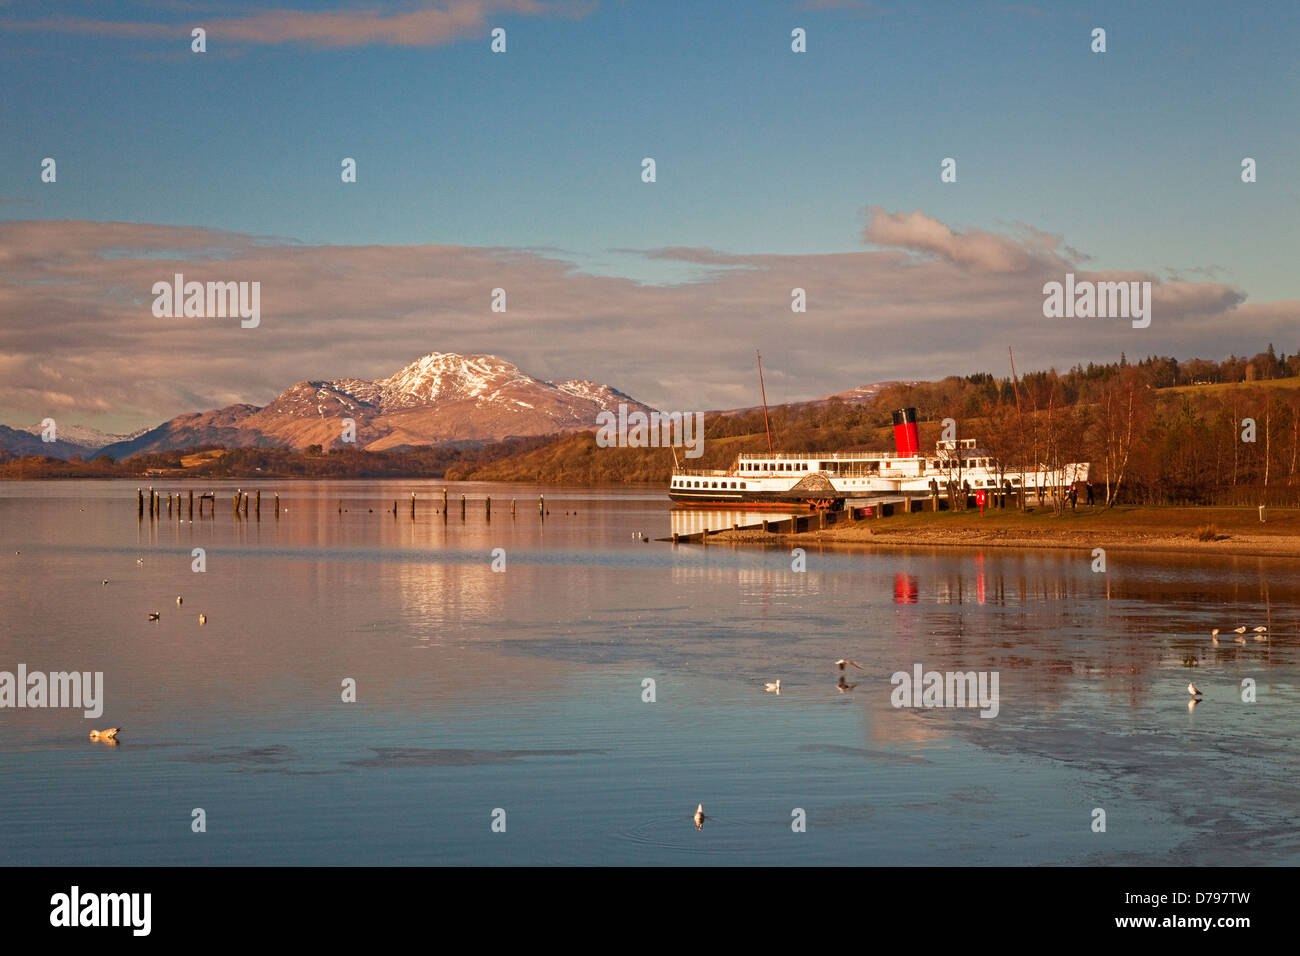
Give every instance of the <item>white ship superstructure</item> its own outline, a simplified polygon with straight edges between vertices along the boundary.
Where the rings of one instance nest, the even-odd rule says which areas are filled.
[[[848,499],[929,497],[999,491],[1040,496],[1064,493],[1073,483],[1088,481],[1089,463],[1070,463],[1055,469],[1039,466],[1022,474],[1019,469],[999,468],[998,462],[973,439],[938,441],[933,454],[923,455],[918,451],[915,409],[906,409],[894,414],[897,452],[777,452],[740,454],[729,470],[675,470],[670,480],[669,498],[686,505],[727,505],[755,508],[798,508],[839,510]]]

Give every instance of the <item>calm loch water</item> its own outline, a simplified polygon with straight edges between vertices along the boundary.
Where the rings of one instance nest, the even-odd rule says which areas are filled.
[[[1110,554],[1105,574],[1093,573],[1088,553],[912,550],[830,552],[807,546],[807,572],[794,573],[789,550],[642,541],[735,520],[727,515],[674,517],[660,488],[590,490],[449,484],[451,515],[436,515],[442,482],[265,483],[261,521],[232,517],[234,483],[216,483],[215,518],[137,520],[134,483],[0,483],[0,671],[103,671],[105,710],[95,721],[69,709],[0,709],[0,864],[1300,864],[1295,815],[1300,806],[1300,565],[1289,561]],[[997,672],[999,713],[986,720],[974,709],[892,707],[890,675],[918,665],[927,670]],[[1232,642],[1236,625],[1268,625],[1270,641]],[[119,747],[89,742],[88,729],[123,726]],[[863,664],[838,686],[837,657]],[[191,571],[193,548],[205,549],[206,572]],[[701,801],[709,818],[698,832],[690,817]],[[1206,700],[1188,712],[1189,679]],[[1093,832],[1094,808],[1105,810],[1106,832]],[[342,701],[344,680],[356,681],[356,702]],[[1242,702],[1245,678],[1255,681],[1256,702]],[[205,813],[206,833],[192,832],[194,809]],[[544,492],[551,515],[538,518],[537,493]],[[458,495],[472,499],[462,522]]]

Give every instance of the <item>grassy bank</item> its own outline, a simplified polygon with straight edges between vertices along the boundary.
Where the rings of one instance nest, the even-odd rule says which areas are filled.
[[[923,512],[841,523],[821,531],[775,535],[756,531],[726,532],[715,536],[720,541],[804,543],[811,542],[848,545],[1044,548],[1170,551],[1197,553],[1300,557],[1300,509],[1266,509],[1263,524],[1256,509],[1216,507],[1122,506],[1111,509],[1082,507],[1057,516],[1047,507],[1024,513],[1014,510],[977,512]]]

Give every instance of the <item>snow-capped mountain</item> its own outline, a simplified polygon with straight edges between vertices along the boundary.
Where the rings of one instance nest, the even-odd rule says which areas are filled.
[[[511,363],[491,355],[463,355],[435,352],[417,359],[386,378],[372,380],[349,378],[298,382],[262,408],[240,404],[206,413],[180,416],[130,441],[105,449],[118,456],[208,443],[245,446],[341,447],[346,418],[355,423],[356,447],[377,450],[460,441],[490,441],[504,438],[595,428],[597,413],[623,404],[648,412],[649,408],[611,387],[591,381],[546,382],[530,376]]]
[[[95,428],[73,423],[67,424],[56,420],[55,435],[59,442],[80,446],[91,451],[95,451],[113,443],[132,440],[149,429],[139,429],[129,433],[109,433]],[[42,424],[38,423],[27,427],[22,430],[40,437],[44,431]]]

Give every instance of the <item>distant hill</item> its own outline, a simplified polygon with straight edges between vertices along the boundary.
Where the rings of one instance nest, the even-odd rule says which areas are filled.
[[[293,385],[264,407],[242,403],[211,411],[181,415],[127,441],[112,444],[103,450],[117,457],[206,445],[233,447],[340,448],[346,445],[375,452],[464,443],[475,444],[594,427],[597,413],[623,405],[648,412],[650,408],[608,385],[584,380],[549,382],[534,378],[508,362],[491,355],[463,355],[435,352],[417,359],[388,377],[374,381],[354,378],[305,381]],[[342,441],[347,418],[355,424],[355,444]]]

